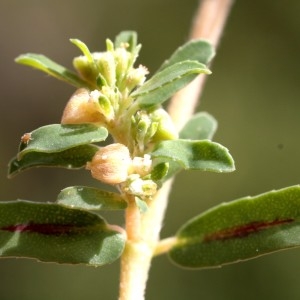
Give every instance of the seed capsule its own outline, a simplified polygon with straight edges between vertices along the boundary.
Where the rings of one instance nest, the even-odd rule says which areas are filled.
[[[98,180],[108,184],[115,185],[125,181],[128,176],[128,171],[130,167],[132,162],[128,148],[122,144],[116,143],[102,148],[95,154],[91,162],[87,164],[87,169],[91,170],[91,173],[94,178]]]
[[[99,105],[98,101],[91,98],[88,89],[80,88],[74,93],[68,102],[64,110],[61,122],[63,124],[69,124],[88,123],[99,122],[102,117],[99,111]]]

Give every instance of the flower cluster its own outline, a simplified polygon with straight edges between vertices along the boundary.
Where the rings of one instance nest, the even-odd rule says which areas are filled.
[[[133,99],[130,96],[130,92],[145,81],[148,70],[142,66],[134,69],[133,65],[137,57],[139,46],[134,53],[127,51],[129,44],[122,44],[116,49],[111,41],[107,39],[107,52],[102,52],[88,53],[75,58],[73,62],[74,66],[82,78],[96,89],[90,90],[82,88],[76,91],[69,101],[63,114],[62,121],[63,124],[81,123],[88,122],[97,123],[104,126],[109,127],[114,120],[124,113],[132,103]]]
[[[110,40],[106,40],[107,52],[90,53],[87,48],[81,41],[73,41],[83,50],[84,54],[75,58],[73,62],[74,66],[83,80],[89,83],[93,89],[81,88],[74,93],[68,102],[63,113],[61,124],[68,124],[92,123],[106,128],[112,136],[115,143],[99,149],[87,167],[91,172],[92,176],[98,180],[111,185],[117,185],[124,193],[136,196],[143,200],[151,198],[157,191],[157,185],[150,177],[151,170],[153,169],[151,157],[146,154],[148,148],[156,142],[167,139],[176,139],[178,135],[168,114],[162,107],[157,106],[146,109],[140,109],[134,106],[135,98],[130,94],[145,82],[148,72],[147,68],[141,65],[135,69],[134,65],[140,49],[140,44],[130,49],[130,45],[125,42],[116,47]]]

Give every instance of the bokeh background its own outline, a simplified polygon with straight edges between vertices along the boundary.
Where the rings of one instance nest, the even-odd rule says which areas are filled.
[[[213,72],[208,81],[199,109],[210,112],[219,120],[219,128],[215,139],[229,148],[236,161],[237,171],[231,174],[216,174],[195,172],[179,174],[175,184],[162,233],[163,238],[174,234],[181,224],[195,215],[221,202],[280,188],[299,183],[300,143],[299,139],[300,123],[300,2],[296,0],[253,0],[249,1],[236,1],[212,67]],[[103,50],[105,37],[113,38],[120,31],[126,29],[136,30],[143,46],[139,60],[153,72],[177,47],[186,41],[192,17],[197,5],[197,0],[97,0],[74,1],[42,0],[0,0],[0,76],[1,80],[0,109],[0,200],[27,199],[38,201],[53,201],[62,188],[76,184],[97,185],[84,170],[76,172],[56,169],[36,169],[23,173],[11,180],[6,179],[7,162],[15,155],[21,135],[43,125],[59,122],[62,110],[74,89],[39,72],[14,63],[14,58],[22,53],[30,52],[43,53],[58,62],[71,68],[73,57],[79,54],[78,49],[68,42],[68,38],[79,38],[88,44],[91,50]],[[174,299],[205,300],[300,299],[300,249],[294,249],[218,269],[195,271],[187,271],[173,266],[164,255],[154,260],[147,291],[147,300]],[[52,264],[42,264],[32,260],[20,259],[1,259],[0,264],[0,300],[12,300],[117,299],[119,262],[98,269],[81,266],[67,266]],[[106,216],[110,222],[122,223],[122,213]]]

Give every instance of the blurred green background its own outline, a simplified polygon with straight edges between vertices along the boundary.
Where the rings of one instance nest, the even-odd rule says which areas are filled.
[[[300,125],[300,2],[296,0],[253,0],[249,1],[236,1],[212,67],[213,73],[208,80],[199,110],[207,110],[219,120],[219,127],[215,140],[229,148],[236,161],[237,171],[231,174],[216,174],[195,172],[179,174],[175,184],[162,233],[163,238],[172,235],[183,222],[218,203],[299,183]],[[62,188],[76,184],[97,185],[84,170],[76,172],[52,169],[37,169],[26,172],[11,180],[6,179],[7,162],[15,155],[21,135],[43,125],[59,122],[62,110],[74,89],[39,72],[14,64],[14,58],[22,53],[31,52],[42,53],[71,68],[71,59],[80,52],[68,42],[68,38],[79,38],[88,44],[91,50],[103,50],[105,37],[113,38],[120,31],[126,29],[136,30],[143,45],[139,60],[152,72],[180,45],[186,41],[192,17],[197,5],[197,0],[97,0],[74,1],[40,0],[0,0],[0,66],[1,78],[0,123],[0,200],[9,200],[19,198],[40,201],[53,201]],[[147,292],[147,300],[180,299],[232,300],[269,299],[300,299],[300,250],[294,249],[238,264],[230,265],[220,269],[189,271],[174,267],[165,256],[154,259]],[[98,269],[81,266],[68,266],[38,263],[32,260],[18,259],[1,259],[0,264],[0,300],[10,300],[117,299],[118,277],[119,267],[117,263]],[[109,221],[122,223],[122,213],[107,216]]]

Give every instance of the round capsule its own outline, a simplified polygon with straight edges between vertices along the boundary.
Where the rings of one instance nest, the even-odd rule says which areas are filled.
[[[87,169],[91,170],[91,173],[94,178],[108,184],[114,185],[123,182],[127,179],[128,175],[128,171],[130,167],[132,162],[129,151],[127,147],[119,143],[115,143],[104,147],[97,151],[91,162],[87,163]]]

